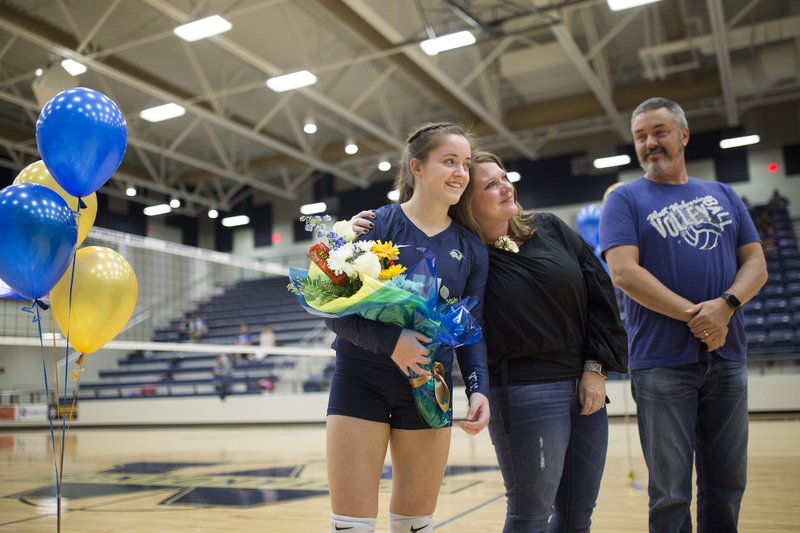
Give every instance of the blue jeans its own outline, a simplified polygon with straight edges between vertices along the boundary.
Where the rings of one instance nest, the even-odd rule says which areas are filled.
[[[502,412],[502,388],[491,388],[491,419],[489,429],[505,485],[507,500],[507,513],[503,533],[589,531],[605,463],[608,437],[608,422],[605,408],[589,416],[581,416],[578,393],[578,379],[565,381],[508,387],[509,413]],[[510,417],[510,431],[507,435],[504,430],[504,419]]]
[[[748,428],[747,379],[746,363],[716,358],[708,361],[675,367],[636,370],[632,372],[632,391],[636,402],[640,438],[649,474],[649,526],[651,532],[691,532],[692,465],[695,457],[697,472],[697,532],[736,532],[740,506],[746,483]]]

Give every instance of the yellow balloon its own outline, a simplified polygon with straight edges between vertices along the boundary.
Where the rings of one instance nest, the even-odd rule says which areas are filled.
[[[76,254],[74,278],[71,294],[72,301],[70,311],[70,286],[72,278],[72,264],[51,291],[51,305],[54,318],[64,336],[68,336],[70,344],[79,352],[87,354],[96,351],[116,336],[128,321],[136,305],[138,293],[138,284],[134,271],[125,258],[115,251],[105,247],[89,246],[79,249]]]
[[[76,211],[78,206],[78,199],[68,194],[56,181],[52,176],[42,161],[36,161],[23,169],[14,180],[13,184],[24,183],[35,183],[46,187],[54,191],[62,197],[73,211]],[[78,236],[77,245],[79,246],[85,239],[93,225],[97,214],[97,202],[96,193],[90,195],[82,198],[87,207],[80,210],[80,216],[78,220]]]

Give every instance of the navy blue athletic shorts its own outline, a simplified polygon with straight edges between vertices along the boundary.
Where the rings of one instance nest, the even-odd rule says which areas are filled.
[[[429,425],[419,416],[407,378],[387,356],[375,354],[375,358],[385,358],[374,361],[358,357],[337,353],[336,366],[332,380],[327,415],[341,415],[388,424],[393,428],[407,430],[430,429]]]

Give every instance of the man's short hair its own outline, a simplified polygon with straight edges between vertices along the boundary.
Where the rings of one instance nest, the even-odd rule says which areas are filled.
[[[665,108],[672,114],[678,125],[681,129],[688,128],[688,123],[684,111],[679,104],[669,99],[661,97],[655,97],[647,100],[638,105],[632,113],[631,120],[631,126],[638,115],[652,110]]]

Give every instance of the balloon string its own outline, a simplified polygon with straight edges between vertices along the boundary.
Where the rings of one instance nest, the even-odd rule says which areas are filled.
[[[68,387],[69,353],[69,348],[70,328],[68,326],[66,336],[65,356],[64,373],[64,398],[66,402],[68,396],[67,387]],[[77,250],[73,254],[71,271],[68,310],[68,324],[71,324],[71,316],[73,292],[74,281],[77,257]],[[63,469],[65,441],[67,426],[67,416],[62,416],[62,430],[61,467],[60,474],[63,480]],[[58,511],[59,517],[61,511],[60,498],[58,504]]]
[[[81,209],[85,209],[88,207],[87,206],[81,197],[78,197],[78,204],[76,210],[72,212],[75,216],[76,223],[79,227],[81,215],[80,213]]]
[[[79,380],[81,375],[85,368],[85,354],[81,353],[76,361],[80,368],[74,375],[73,395],[72,402],[70,408],[68,412],[68,417],[67,430],[70,429],[73,418],[75,411],[75,407],[77,403],[78,389]]]
[[[49,387],[45,360],[43,338],[39,308],[43,304],[35,298],[30,307],[23,307],[22,311],[34,314],[33,323],[37,324],[40,342],[40,348],[42,357],[43,373],[45,387],[46,397],[49,407]],[[48,419],[55,471],[57,510],[57,527],[60,532],[60,513],[61,491],[61,480],[56,452],[56,445],[55,434],[52,420],[52,416],[48,413]],[[56,388],[56,396],[58,396],[58,389]],[[58,415],[58,410],[55,414]],[[57,370],[54,374],[56,376]]]
[[[55,335],[53,335],[53,367],[57,369],[57,345]],[[56,407],[56,412],[59,413],[61,408],[60,403],[60,399],[58,394],[55,395]],[[56,393],[59,389],[59,385],[58,372],[54,372],[55,380],[55,387]],[[51,332],[55,333],[55,327],[54,316],[51,312],[51,329],[50,327]]]

